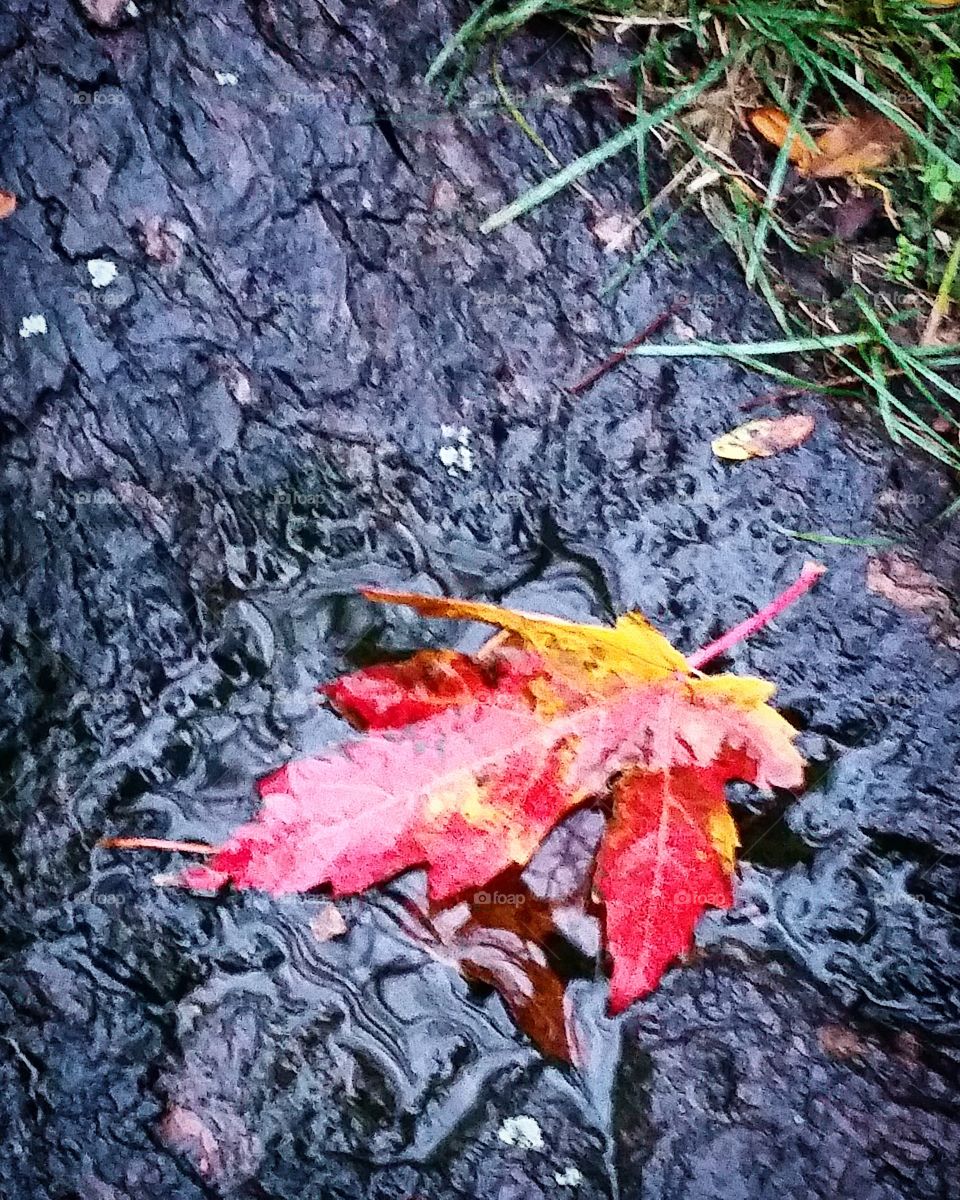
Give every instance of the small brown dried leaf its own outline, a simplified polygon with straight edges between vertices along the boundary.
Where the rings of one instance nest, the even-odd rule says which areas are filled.
[[[778,418],[762,418],[750,421],[712,441],[712,450],[716,457],[732,461],[742,461],[758,457],[765,458],[799,446],[811,436],[815,427],[815,420],[807,414],[793,414]]]
[[[12,215],[16,209],[17,205],[17,201],[15,195],[11,192],[4,189],[0,189],[0,220],[5,219]]]
[[[456,188],[447,178],[440,178],[435,183],[431,191],[430,202],[432,208],[443,213],[452,213],[458,208],[459,198]]]
[[[182,257],[183,246],[187,236],[187,228],[179,222],[155,215],[148,215],[139,221],[138,235],[141,246],[147,257],[162,265],[178,265]]]
[[[826,130],[816,141],[818,154],[813,157],[806,171],[811,177],[820,178],[861,175],[884,169],[905,144],[906,136],[892,121],[878,114],[842,119]]]
[[[214,1179],[223,1173],[223,1162],[216,1134],[198,1113],[178,1105],[170,1105],[161,1119],[158,1130],[161,1140],[172,1149],[188,1158],[203,1179]]]
[[[912,559],[900,553],[890,551],[872,555],[867,564],[867,588],[905,611],[928,619],[932,636],[955,648],[960,647],[960,616],[955,612],[952,596],[936,577],[923,569]]]
[[[854,1029],[838,1024],[829,1023],[820,1026],[817,1032],[820,1045],[824,1052],[832,1058],[842,1061],[862,1056],[866,1048]]]
[[[902,130],[886,117],[873,113],[865,115],[838,119],[817,138],[813,151],[796,134],[791,142],[788,157],[801,173],[813,178],[830,178],[846,176],[857,176],[884,169],[905,145],[906,137]],[[775,107],[764,107],[751,112],[748,119],[755,130],[772,145],[783,147],[789,135],[790,119],[784,111]]]
[[[242,1114],[231,1104],[209,1094],[211,1076],[207,1074],[196,1080],[202,1089],[199,1095],[191,1085],[193,1081],[188,1073],[175,1080],[177,1088],[186,1085],[189,1095],[171,1101],[157,1124],[157,1136],[169,1150],[185,1158],[208,1185],[213,1185],[217,1195],[234,1194],[238,1186],[255,1174],[262,1154],[262,1146],[257,1135],[249,1129]],[[209,1073],[213,1059],[201,1059]],[[223,1077],[213,1076],[222,1085]]]
[[[834,232],[839,241],[850,242],[859,237],[877,216],[879,205],[872,197],[851,195],[837,207],[834,213]]]

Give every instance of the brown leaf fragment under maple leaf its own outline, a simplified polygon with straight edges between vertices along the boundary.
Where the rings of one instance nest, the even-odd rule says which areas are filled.
[[[544,1053],[564,1061],[574,1061],[574,1044],[570,1032],[566,988],[571,975],[558,948],[561,938],[554,919],[554,904],[534,893],[523,880],[519,868],[512,869],[471,894],[464,901],[426,913],[414,913],[422,929],[413,933],[432,956],[455,967],[468,979],[495,989],[516,1023]]]

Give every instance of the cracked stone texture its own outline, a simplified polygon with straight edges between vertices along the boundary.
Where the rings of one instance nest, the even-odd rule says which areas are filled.
[[[888,536],[954,596],[960,559],[955,533],[925,525],[950,500],[947,482],[883,441],[866,414],[802,400],[818,426],[807,445],[776,459],[731,467],[710,458],[709,439],[744,419],[743,404],[768,386],[731,363],[635,359],[575,398],[564,387],[683,294],[691,306],[659,336],[743,340],[770,331],[708,228],[691,219],[676,241],[681,263],[649,262],[607,297],[601,285],[616,265],[590,231],[598,216],[570,193],[491,238],[477,233],[482,217],[543,176],[548,167],[477,82],[454,114],[420,83],[425,65],[466,12],[445,2],[145,4],[104,21],[58,1],[12,0],[0,16],[2,185],[18,194],[18,211],[0,227],[0,369],[3,770],[0,1192],[14,1200],[191,1200],[195,1197],[528,1200],[551,1195],[705,1200],[739,1197],[958,1197],[958,739],[960,659],[927,620],[866,589],[867,550],[800,543],[781,529]],[[582,1072],[544,1062],[500,1006],[426,953],[402,922],[404,882],[344,906],[348,935],[322,944],[309,932],[319,899],[197,898],[154,886],[169,857],[107,855],[93,846],[105,831],[215,840],[252,809],[252,782],[269,768],[342,734],[312,687],[371,649],[450,643],[461,631],[371,607],[350,594],[357,582],[399,583],[493,596],[576,616],[642,608],[684,649],[705,643],[793,579],[808,549],[832,568],[813,596],[732,655],[732,664],[776,679],[813,766],[802,798],[738,796],[744,855],[734,910],[702,922],[701,955],[619,1023],[603,1017],[603,981],[573,983],[587,1056]],[[590,69],[584,51],[546,29],[503,50],[510,86],[537,95]],[[595,144],[616,125],[613,113],[581,101],[537,106],[537,128],[564,161]],[[631,210],[630,172],[613,163],[588,181],[605,214]],[[543,1136],[539,1151],[500,1136],[509,1116],[531,1116]],[[116,279],[95,289],[88,262],[115,263]],[[34,313],[47,332],[20,335]]]

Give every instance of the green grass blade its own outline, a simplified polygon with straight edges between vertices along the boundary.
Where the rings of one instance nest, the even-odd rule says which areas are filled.
[[[918,98],[935,120],[944,126],[951,133],[956,133],[955,128],[935,101],[920,84],[892,54],[882,53],[876,56],[885,68],[898,76],[912,94]]]
[[[801,119],[807,103],[812,85],[808,78],[804,83],[796,104],[790,114],[790,121],[786,138],[778,153],[771,175],[762,209],[758,218],[746,271],[746,281],[748,286],[753,287],[766,244],[772,211],[776,204],[789,166],[789,153],[800,127]]]
[[[899,402],[887,386],[885,373],[878,354],[872,347],[867,359],[869,368],[869,381],[876,397],[880,415],[889,436],[895,444],[901,444],[900,423],[894,414]]]
[[[631,351],[633,355],[652,357],[699,357],[762,358],[770,356],[847,348],[863,345],[873,340],[873,334],[866,332],[859,333],[803,337],[747,343],[714,343],[702,341],[695,341],[688,343],[665,343],[638,346]]]
[[[480,227],[481,233],[487,234],[510,223],[552,197],[571,183],[621,152],[633,142],[642,128],[647,130],[668,119],[691,103],[708,87],[717,80],[729,64],[740,54],[742,50],[731,53],[716,62],[693,84],[681,90],[669,101],[649,114],[645,114],[610,138],[531,189],[487,219]]]
[[[878,537],[847,537],[838,535],[822,534],[812,531],[803,531],[791,529],[772,522],[771,528],[784,535],[808,542],[826,545],[879,548],[890,548],[904,543],[893,539]]]
[[[960,429],[960,420],[948,409],[943,406],[924,384],[925,380],[938,388],[960,405],[960,390],[938,373],[916,358],[909,347],[901,346],[892,339],[872,307],[862,295],[855,293],[855,299],[865,317],[877,334],[877,340],[886,348],[906,377],[928,403],[944,418]]]
[[[510,32],[544,11],[564,10],[568,5],[557,3],[553,0],[522,0],[506,12],[492,17],[485,23],[484,30],[485,34],[497,32]]]
[[[481,4],[447,42],[430,64],[424,78],[425,83],[429,84],[434,81],[454,54],[465,45],[477,32],[485,17],[500,0],[484,0]]]

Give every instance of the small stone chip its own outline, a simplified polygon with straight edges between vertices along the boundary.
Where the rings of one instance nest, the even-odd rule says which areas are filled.
[[[81,6],[88,17],[97,25],[102,28],[111,28],[117,25],[123,5],[123,0],[80,0]]]
[[[554,1176],[555,1181],[559,1186],[572,1188],[577,1186],[583,1182],[583,1176],[579,1169],[573,1166],[568,1166],[564,1170],[556,1172]]]
[[[347,925],[341,913],[332,902],[326,902],[315,912],[310,921],[311,931],[318,942],[325,942],[341,936],[347,931]]]
[[[439,447],[438,456],[442,464],[447,468],[448,474],[454,475],[458,472],[468,473],[472,471],[474,466],[474,456],[470,445],[471,433],[469,427],[444,424],[441,427],[441,436],[446,443]]]
[[[19,328],[19,336],[26,339],[36,335],[42,335],[48,333],[48,328],[46,319],[41,313],[33,313],[23,318]]]
[[[603,217],[594,224],[592,232],[601,244],[605,253],[612,254],[629,248],[633,237],[636,224],[636,220],[621,213],[613,213]]]
[[[219,86],[224,87],[228,86],[233,87],[237,86],[239,82],[239,77],[236,73],[228,71],[221,71],[217,70],[214,74],[215,79]]]
[[[524,1115],[508,1118],[503,1123],[498,1131],[499,1140],[507,1145],[529,1150],[543,1150],[544,1144],[541,1129],[534,1118]]]
[[[112,261],[105,259],[90,259],[86,264],[91,280],[92,286],[97,289],[105,288],[116,279],[118,274],[116,265]]]

